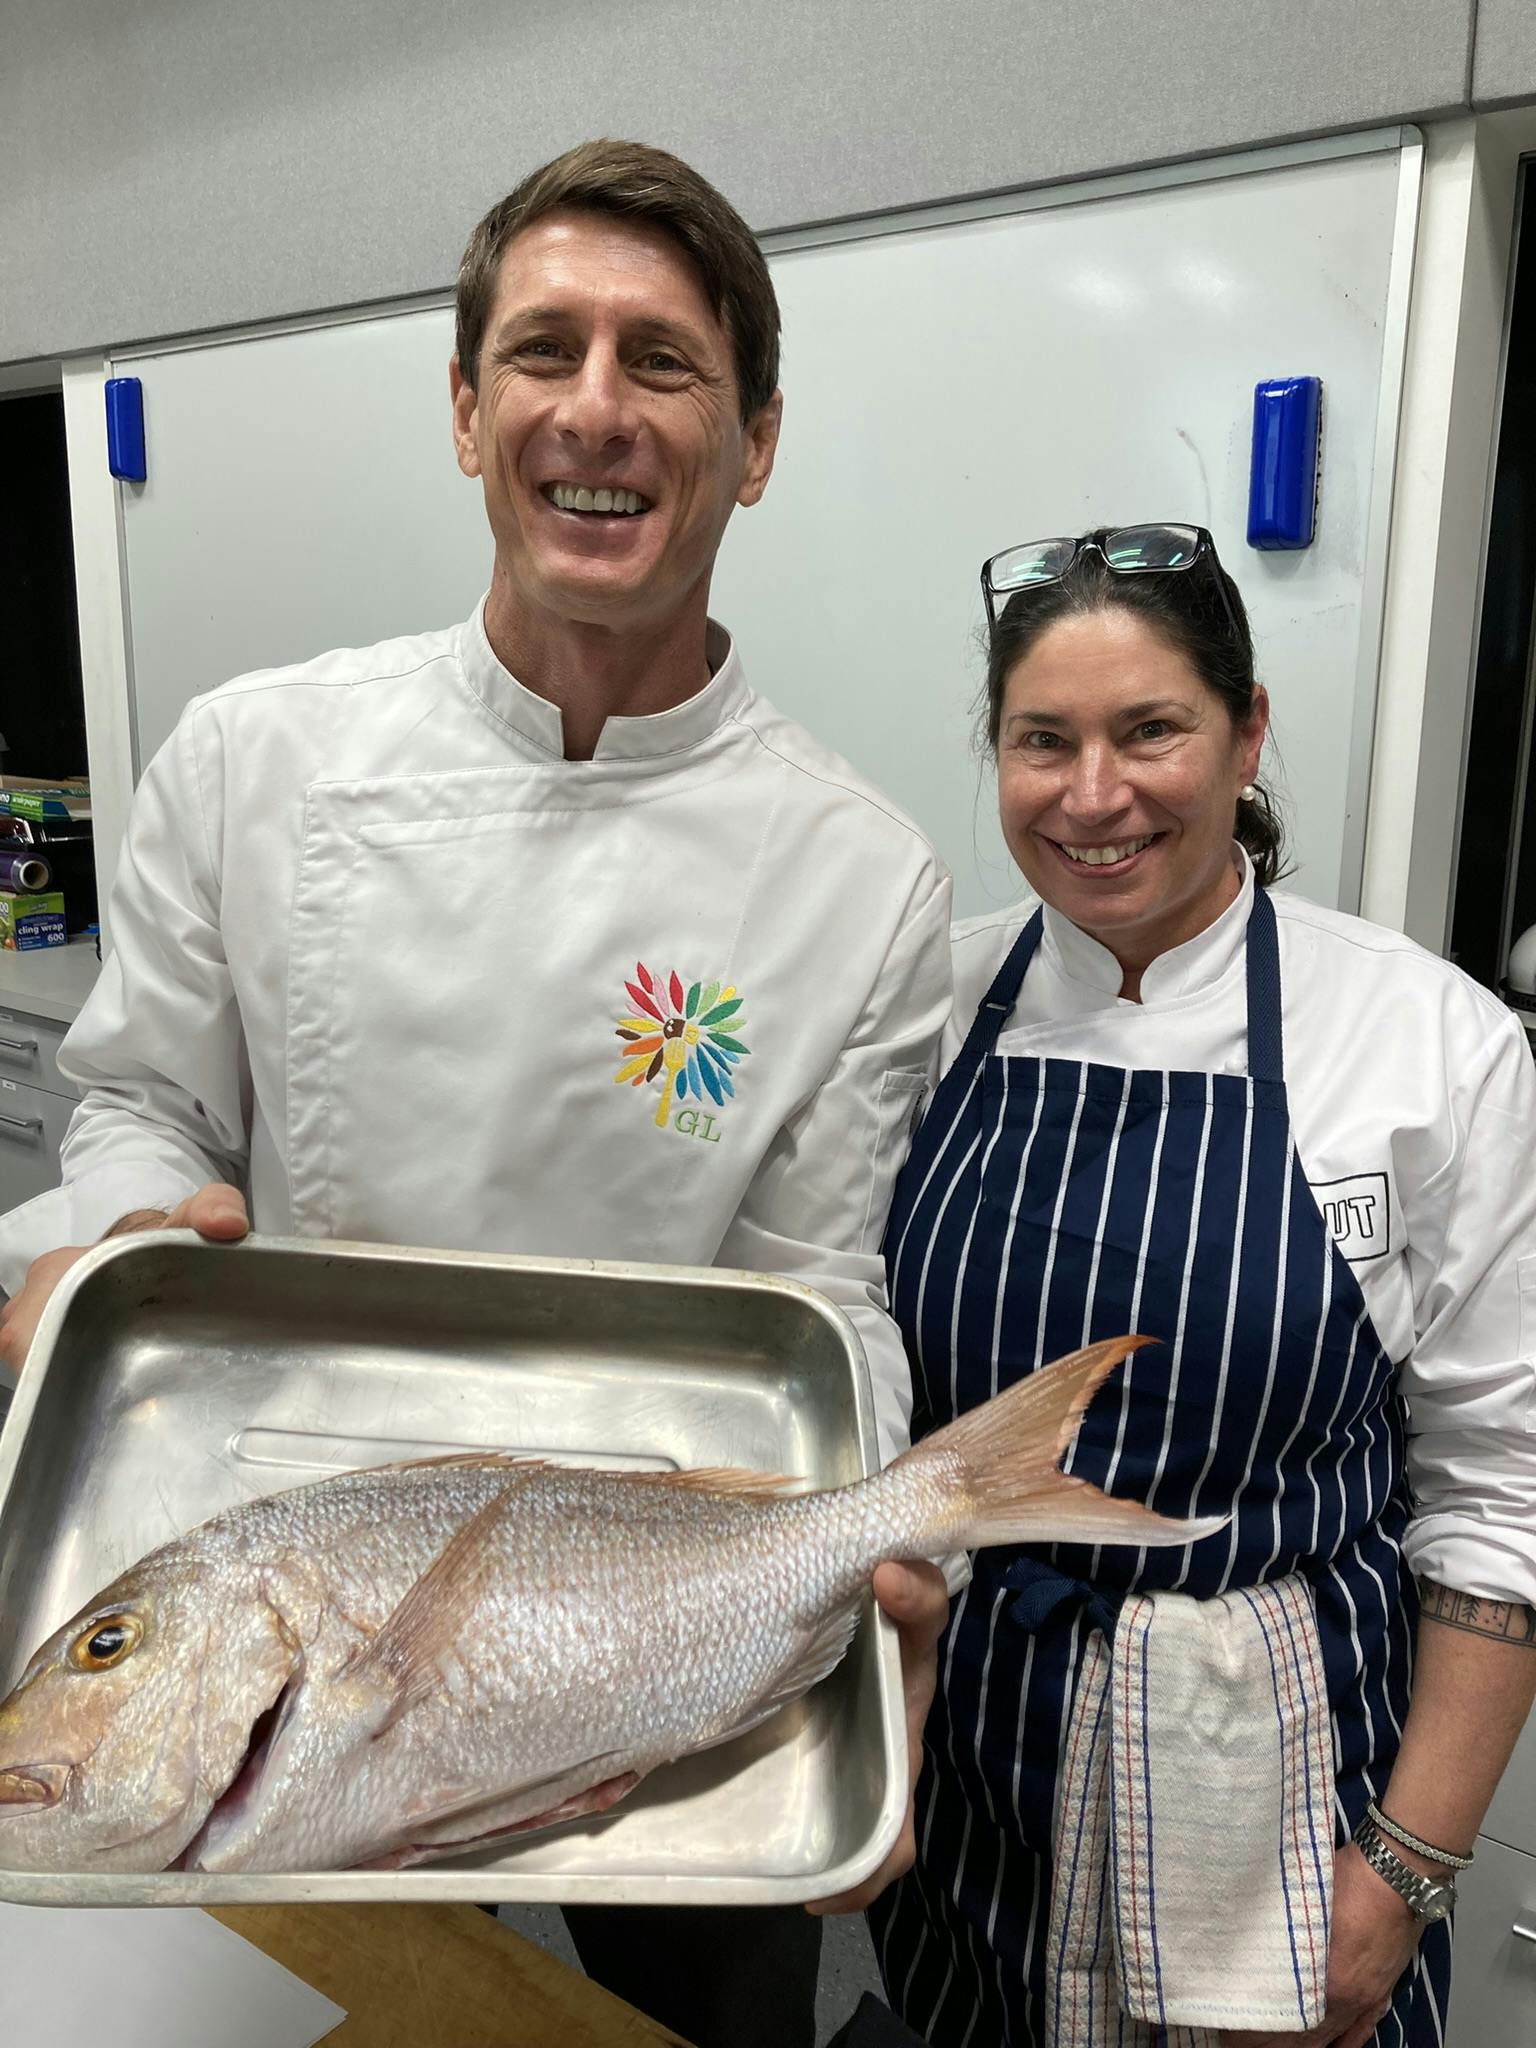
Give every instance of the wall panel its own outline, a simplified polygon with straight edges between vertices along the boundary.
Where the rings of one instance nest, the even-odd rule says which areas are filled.
[[[1473,73],[1473,102],[1478,107],[1496,107],[1536,98],[1536,9],[1531,0],[1479,0],[1476,19],[1476,43]]]
[[[678,149],[719,182],[760,230],[1450,110],[1466,100],[1472,0],[1186,0],[1153,9],[1133,0],[960,0],[942,9],[914,0],[784,0],[770,10],[743,0],[590,0],[560,9],[528,0],[256,0],[139,0],[130,8],[100,0],[0,1],[0,363],[441,288],[450,278],[471,220],[521,173],[584,134],[633,133]]]

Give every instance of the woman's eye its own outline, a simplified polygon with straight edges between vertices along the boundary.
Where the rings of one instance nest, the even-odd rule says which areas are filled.
[[[1061,745],[1060,735],[1044,730],[1037,730],[1022,735],[1020,746],[1029,751],[1053,751]]]
[[[1149,720],[1137,727],[1137,737],[1143,740],[1158,740],[1168,736],[1171,729],[1167,722],[1162,720]]]

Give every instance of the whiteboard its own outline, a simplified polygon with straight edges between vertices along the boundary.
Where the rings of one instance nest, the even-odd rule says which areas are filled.
[[[983,670],[978,565],[1004,545],[1099,524],[1174,519],[1208,525],[1250,603],[1291,813],[1300,888],[1320,902],[1358,908],[1396,421],[1417,193],[1418,147],[1395,131],[980,205],[768,240],[784,321],[785,424],[777,468],[763,504],[733,519],[717,568],[711,609],[734,630],[752,683],[885,788],[930,834],[955,872],[957,914],[980,911],[1018,895],[973,729]],[[459,475],[448,430],[452,309],[438,304],[116,357],[114,372],[144,379],[149,482],[123,488],[123,536],[138,765],[161,743],[187,697],[241,671],[448,623],[467,614],[489,577],[490,547],[478,486]],[[1324,455],[1317,541],[1301,554],[1256,554],[1245,542],[1252,389],[1260,379],[1307,374],[1324,380]]]

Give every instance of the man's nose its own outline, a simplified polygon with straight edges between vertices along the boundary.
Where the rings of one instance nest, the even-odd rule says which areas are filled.
[[[577,371],[564,386],[556,425],[588,447],[599,447],[611,441],[633,439],[637,427],[633,389],[614,350],[597,345],[588,349]]]

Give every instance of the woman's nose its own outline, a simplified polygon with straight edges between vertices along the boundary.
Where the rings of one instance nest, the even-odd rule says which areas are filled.
[[[1074,817],[1086,822],[1107,818],[1127,807],[1130,797],[1123,766],[1114,748],[1089,745],[1080,748],[1073,763],[1071,775],[1062,799],[1063,807]]]

